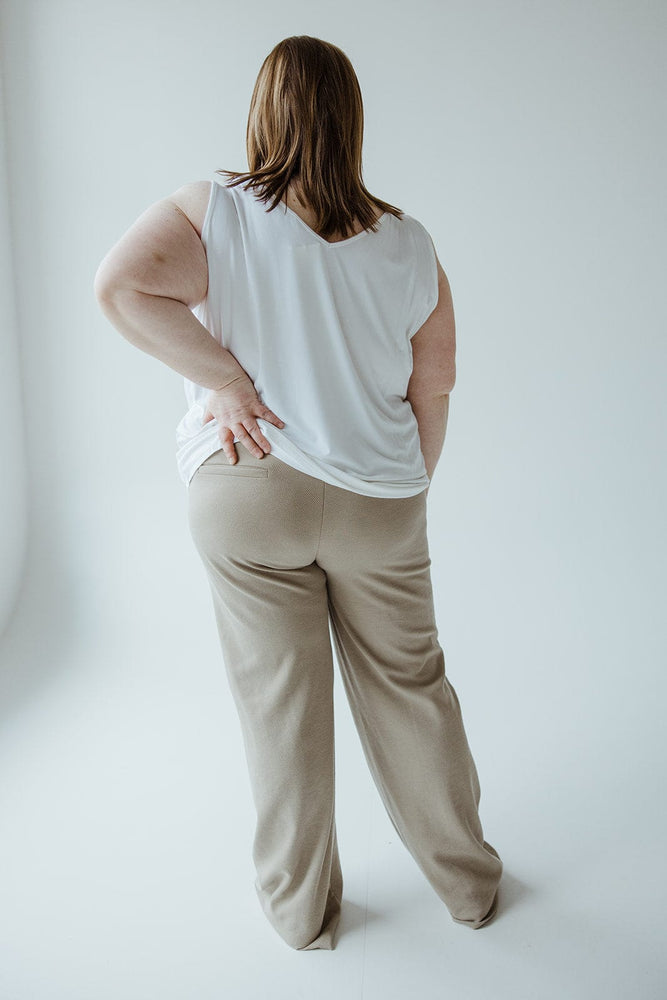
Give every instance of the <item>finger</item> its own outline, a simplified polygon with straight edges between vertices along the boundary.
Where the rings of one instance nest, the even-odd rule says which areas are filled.
[[[270,443],[264,435],[256,420],[251,417],[245,421],[243,425],[264,452],[268,453],[271,449]]]
[[[209,411],[207,410],[204,415],[204,417],[202,421],[202,425],[210,421],[211,420],[215,419],[213,414]]]
[[[264,458],[264,451],[248,431],[244,424],[238,424],[235,432],[237,436],[250,453],[259,458]],[[263,438],[261,434],[258,427],[258,431]]]
[[[237,460],[238,457],[236,451],[233,440],[234,435],[229,432],[225,435],[219,435],[222,447],[230,464],[234,464]]]
[[[283,421],[279,418],[277,416],[274,412],[269,409],[265,409],[264,413],[262,414],[262,418],[272,423],[282,429],[285,425]]]

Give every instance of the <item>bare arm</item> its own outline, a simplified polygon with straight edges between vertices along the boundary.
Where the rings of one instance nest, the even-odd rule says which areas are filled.
[[[411,403],[418,424],[421,448],[429,478],[431,479],[442,451],[446,434],[450,394],[442,394]]]
[[[132,344],[198,384],[215,391],[246,373],[232,354],[221,346],[191,312],[191,308],[203,300],[207,292],[208,272],[205,252],[200,237],[188,218],[174,200],[166,198],[149,207],[111,249],[98,267],[94,283],[95,294],[102,311],[117,330]]]
[[[119,332],[131,343],[196,383],[210,389],[203,421],[218,420],[218,436],[230,463],[234,464],[238,458],[234,445],[235,436],[253,454],[261,458],[271,447],[256,420],[260,417],[282,428],[284,422],[259,399],[251,379],[231,352],[222,347],[190,310],[207,295],[208,267],[200,232],[185,209],[193,206],[195,218],[202,219],[209,183],[197,182],[181,188],[170,197],[157,202],[143,213],[104,258],[95,275],[95,294],[102,311]]]
[[[441,454],[445,438],[449,409],[449,399],[456,380],[456,343],[455,320],[450,286],[446,275],[438,260],[439,297],[437,305],[422,327],[412,338],[413,370],[408,386],[407,397],[417,418],[422,453],[424,457],[427,473],[431,479]]]

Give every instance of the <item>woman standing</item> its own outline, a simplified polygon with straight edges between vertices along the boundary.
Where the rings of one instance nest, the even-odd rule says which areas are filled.
[[[308,35],[281,40],[262,63],[252,98],[247,131],[248,172],[215,171],[229,178],[188,184],[147,210],[104,258],[96,276],[96,295],[107,317],[128,340],[184,375],[188,409],[177,429],[177,466],[188,491],[188,523],[209,582],[226,671],[240,720],[257,819],[253,851],[258,899],[273,927],[293,949],[333,948],[340,916],[343,883],[336,837],[332,633],[343,684],[371,773],[396,831],[456,922],[478,929],[493,919],[503,865],[497,851],[485,840],[478,813],[480,787],[455,690],[447,678],[435,620],[426,521],[426,492],[444,443],[450,394],[455,380],[455,329],[450,289],[428,232],[419,221],[369,193],[361,181],[363,109],[359,85],[350,61],[338,47]]]

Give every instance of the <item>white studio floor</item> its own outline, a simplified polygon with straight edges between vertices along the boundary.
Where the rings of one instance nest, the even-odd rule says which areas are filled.
[[[335,951],[295,952],[282,942],[261,913],[254,891],[250,850],[254,817],[237,723],[217,652],[217,637],[204,599],[193,613],[201,638],[194,652],[179,627],[150,635],[151,611],[121,638],[83,631],[80,647],[56,640],[56,630],[30,628],[27,594],[2,643],[5,720],[0,761],[1,821],[0,1000],[295,1000],[299,998],[402,1000],[407,996],[459,1000],[656,1000],[666,996],[661,875],[665,849],[647,815],[639,816],[624,776],[607,767],[583,781],[571,781],[572,759],[541,761],[508,774],[506,757],[483,739],[481,703],[463,681],[449,673],[459,692],[482,787],[481,815],[486,837],[497,847],[505,863],[498,917],[477,931],[455,924],[395,834],[367,770],[338,675],[336,679],[338,835],[345,882],[343,911]]]

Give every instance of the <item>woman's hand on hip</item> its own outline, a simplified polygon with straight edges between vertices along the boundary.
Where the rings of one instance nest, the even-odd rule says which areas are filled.
[[[236,464],[238,457],[233,443],[236,436],[250,453],[261,459],[270,449],[270,444],[263,434],[257,422],[257,416],[280,428],[284,427],[284,422],[261,401],[249,376],[245,374],[238,377],[220,390],[211,390],[206,400],[206,406],[202,426],[211,420],[216,419],[219,425],[219,438],[230,464]]]

